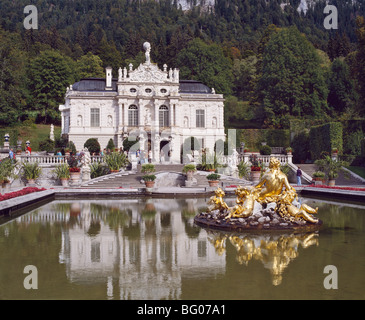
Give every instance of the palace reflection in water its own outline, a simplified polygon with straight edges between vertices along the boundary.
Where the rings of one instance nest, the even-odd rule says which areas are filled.
[[[0,268],[2,276],[0,280],[0,299],[32,298],[131,299],[224,299],[308,297],[309,288],[316,289],[310,293],[310,297],[325,297],[330,293],[323,288],[323,266],[333,264],[341,268],[342,286],[348,286],[348,291],[330,292],[335,297],[342,292],[351,293],[350,298],[363,291],[365,264],[363,244],[365,226],[364,209],[320,203],[322,216],[327,225],[318,232],[301,234],[281,233],[253,233],[237,234],[206,230],[194,225],[194,215],[206,208],[207,199],[145,199],[54,201],[6,223],[0,224]],[[29,264],[35,265],[38,269],[40,282],[38,291],[26,291],[22,285],[24,277],[23,268]],[[352,264],[354,258],[358,263]]]
[[[62,243],[58,262],[66,264],[67,278],[73,282],[83,283],[107,280],[108,296],[113,296],[116,282],[119,286],[118,291],[121,299],[178,299],[181,294],[181,277],[183,273],[187,275],[203,277],[218,273],[225,273],[225,255],[217,255],[213,246],[208,245],[205,232],[198,227],[193,225],[193,218],[197,211],[197,199],[187,200],[168,200],[164,199],[152,200],[130,199],[119,201],[83,201],[71,203],[55,202],[46,206],[30,215],[23,216],[17,219],[23,223],[41,221],[55,223],[63,222],[65,226],[61,232]]]

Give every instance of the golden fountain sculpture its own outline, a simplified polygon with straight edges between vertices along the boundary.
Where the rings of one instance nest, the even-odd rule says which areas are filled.
[[[314,227],[320,225],[321,221],[312,215],[317,214],[318,208],[315,209],[305,204],[299,204],[298,200],[298,196],[294,188],[290,186],[287,176],[280,169],[280,161],[273,156],[270,160],[268,170],[264,173],[259,182],[256,186],[238,186],[234,192],[237,196],[236,203],[233,207],[229,207],[224,200],[225,194],[221,188],[216,189],[215,195],[210,198],[207,211],[199,214],[195,218],[196,223],[205,226],[222,229],[231,229],[236,230],[240,229],[261,228],[268,229],[272,228],[283,229],[290,229]]]

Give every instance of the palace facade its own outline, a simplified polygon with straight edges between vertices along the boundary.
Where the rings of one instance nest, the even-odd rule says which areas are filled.
[[[150,153],[153,162],[180,163],[182,146],[185,140],[190,141],[190,137],[195,137],[199,142],[201,149],[206,148],[213,151],[216,140],[225,140],[224,125],[224,99],[222,94],[218,94],[212,89],[198,81],[186,80],[179,80],[179,69],[168,69],[165,64],[162,70],[149,59],[150,44],[145,43],[146,61],[134,69],[132,65],[123,69],[119,68],[117,79],[112,77],[112,69],[107,66],[105,78],[94,78],[84,79],[70,86],[67,90],[65,98],[65,104],[60,106],[62,122],[62,134],[75,144],[77,150],[82,150],[86,140],[90,138],[97,138],[103,150],[106,146],[109,140],[113,138],[114,146],[121,148],[125,139],[139,141],[131,150],[143,150],[146,154]]]

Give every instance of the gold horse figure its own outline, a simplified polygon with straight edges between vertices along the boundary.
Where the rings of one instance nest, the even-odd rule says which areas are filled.
[[[228,205],[224,202],[223,198],[225,195],[224,191],[220,188],[217,188],[215,191],[215,196],[210,197],[210,198],[208,202],[208,212],[211,212],[215,210],[219,210],[220,211],[229,209]]]

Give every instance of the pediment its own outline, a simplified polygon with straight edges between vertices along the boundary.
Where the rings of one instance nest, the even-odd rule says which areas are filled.
[[[151,64],[144,63],[139,65],[139,67],[132,71],[129,71],[128,75],[129,77],[129,81],[133,82],[164,83],[169,81],[168,76],[168,72],[163,71],[158,68],[157,64],[149,63]]]

